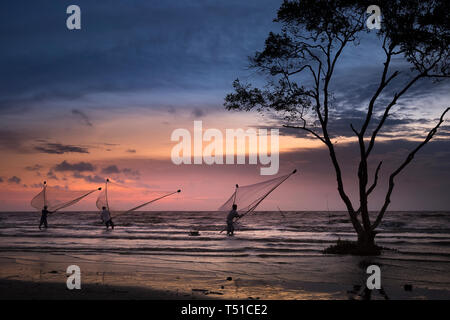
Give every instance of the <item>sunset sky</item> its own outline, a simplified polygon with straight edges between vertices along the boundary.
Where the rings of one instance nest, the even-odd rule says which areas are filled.
[[[272,194],[261,209],[306,210],[327,210],[341,210],[345,208],[338,196],[334,173],[326,150],[320,143],[298,131],[282,128],[282,123],[274,115],[226,111],[223,106],[224,97],[231,92],[233,80],[260,81],[258,75],[248,69],[247,57],[262,49],[267,34],[280,28],[273,20],[281,1],[256,0],[248,1],[131,1],[1,1],[0,13],[0,210],[32,210],[30,199],[39,192],[44,179],[51,185],[86,190],[101,186],[106,176],[133,188],[156,190],[184,190],[180,195],[151,206],[148,210],[215,210],[230,196],[236,183],[244,185],[272,178],[260,175],[259,165],[174,165],[169,157],[175,143],[169,139],[174,129],[183,128],[193,131],[194,120],[202,120],[204,129],[215,128],[224,131],[228,128],[280,128],[280,175],[297,168],[299,172]],[[360,122],[380,74],[383,54],[374,32],[368,33],[358,46],[349,46],[338,67],[332,88],[337,102],[336,120],[331,124],[348,191],[356,196],[356,170],[358,153],[349,125]],[[371,169],[383,158],[384,164],[378,189],[371,197],[371,209],[379,209],[387,187],[386,177],[435,123],[442,110],[449,106],[449,84],[424,81],[412,88],[395,109],[396,114],[388,122],[372,156]],[[447,121],[433,141],[422,150],[413,164],[401,174],[392,198],[391,210],[450,210],[450,126]],[[80,5],[82,14],[82,31],[69,31],[66,27],[66,8],[71,4]],[[95,193],[74,208],[95,211]],[[410,67],[399,59],[394,64],[407,75]]]

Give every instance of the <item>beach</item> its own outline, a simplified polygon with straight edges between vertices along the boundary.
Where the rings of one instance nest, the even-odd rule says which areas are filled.
[[[236,236],[231,238],[219,233],[223,226],[223,214],[216,212],[136,212],[116,220],[116,230],[106,231],[99,221],[98,212],[72,212],[58,213],[49,217],[49,230],[38,230],[39,213],[33,212],[0,213],[0,299],[283,299],[450,299],[450,251],[449,212],[389,212],[381,227],[376,243],[386,248],[380,257],[325,255],[321,251],[338,240],[351,240],[355,238],[345,212],[259,212],[248,217],[237,227]],[[363,293],[367,277],[366,267],[373,264],[380,266],[382,290],[374,290],[369,297]],[[81,270],[81,290],[68,290],[66,286],[68,265],[78,265]],[[190,236],[189,231],[199,231],[199,236]]]

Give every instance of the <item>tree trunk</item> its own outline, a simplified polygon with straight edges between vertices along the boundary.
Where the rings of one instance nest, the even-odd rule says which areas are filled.
[[[363,247],[375,247],[375,240],[376,232],[372,231],[368,230],[370,231],[365,231],[358,233],[358,245],[362,246]]]

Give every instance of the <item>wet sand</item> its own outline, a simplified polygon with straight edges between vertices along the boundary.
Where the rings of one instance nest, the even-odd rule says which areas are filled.
[[[91,257],[44,254],[35,254],[2,253],[0,277],[0,299],[159,299],[163,300],[182,299],[325,299],[363,299],[365,279],[364,266],[368,263],[377,263],[382,265],[383,279],[383,291],[372,291],[370,299],[450,299],[450,292],[447,279],[437,280],[437,287],[422,286],[418,272],[415,276],[410,272],[424,270],[425,264],[417,264],[415,268],[405,268],[400,262],[396,265],[386,264],[379,258],[369,261],[363,257],[324,256],[323,258],[304,258],[300,261],[293,262],[298,268],[298,273],[280,276],[274,273],[261,274],[257,267],[236,263],[236,270],[222,273],[210,272],[206,269],[197,267],[196,263],[175,263],[169,259],[154,259],[155,263],[133,264],[132,259],[125,263],[126,257],[114,259],[100,256]],[[80,290],[68,290],[66,286],[66,267],[71,264],[80,265],[82,282]],[[305,274],[302,270],[302,263],[308,264],[310,270],[313,263],[316,271]],[[428,264],[427,277],[433,276],[434,265]],[[404,284],[412,284],[412,291],[405,290]],[[414,278],[414,282],[405,282],[404,278],[409,279]]]
[[[68,290],[65,285],[60,283],[44,282],[36,282],[13,280],[0,280],[0,300],[41,300],[39,299],[53,300],[107,300],[115,299],[122,300],[135,300],[139,299],[152,300],[167,300],[190,299],[195,299],[195,297],[191,297],[187,295],[178,295],[175,293],[161,291],[138,287],[113,286],[96,284],[84,284],[80,290]]]

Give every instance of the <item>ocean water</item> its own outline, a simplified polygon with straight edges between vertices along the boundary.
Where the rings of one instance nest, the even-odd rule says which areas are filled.
[[[72,212],[56,213],[48,217],[49,230],[38,230],[40,214],[35,212],[2,212],[0,216],[0,251],[41,252],[69,252],[97,254],[101,252],[124,254],[192,255],[221,256],[287,257],[310,255],[322,255],[321,251],[338,240],[355,240],[355,235],[346,212],[257,212],[242,219],[236,226],[236,236],[230,239],[220,232],[225,226],[225,215],[219,212],[135,212],[115,218],[116,227],[114,231],[105,231],[97,212]],[[378,244],[395,250],[395,257],[401,259],[450,261],[450,212],[388,212],[379,229],[380,233],[376,239]],[[191,230],[199,230],[199,236],[189,236]]]
[[[191,272],[197,272],[193,277],[205,276],[224,278],[229,275],[238,276],[249,281],[257,280],[266,281],[272,288],[279,287],[279,291],[290,291],[298,293],[305,283],[326,281],[347,287],[343,289],[338,286],[336,290],[342,292],[361,281],[357,277],[364,277],[365,270],[356,271],[361,261],[353,257],[339,257],[322,254],[322,250],[335,243],[337,239],[355,240],[355,235],[346,212],[257,212],[244,218],[237,226],[234,238],[219,232],[225,227],[225,214],[218,212],[135,212],[113,219],[116,225],[114,230],[106,231],[98,212],[65,212],[48,215],[49,230],[38,230],[40,214],[36,212],[2,212],[0,216],[0,257],[15,255],[37,256],[36,261],[42,261],[42,255],[76,257],[80,259],[116,263],[132,266],[128,272],[159,264],[161,277],[170,266],[170,273],[182,276]],[[385,270],[383,281],[398,289],[405,283],[413,283],[423,288],[445,290],[450,294],[450,212],[388,212],[379,229],[380,233],[376,238],[377,244],[387,248],[376,260]],[[190,236],[189,231],[199,231],[199,236]],[[287,298],[297,296],[287,294]],[[355,271],[360,273],[356,278]]]

